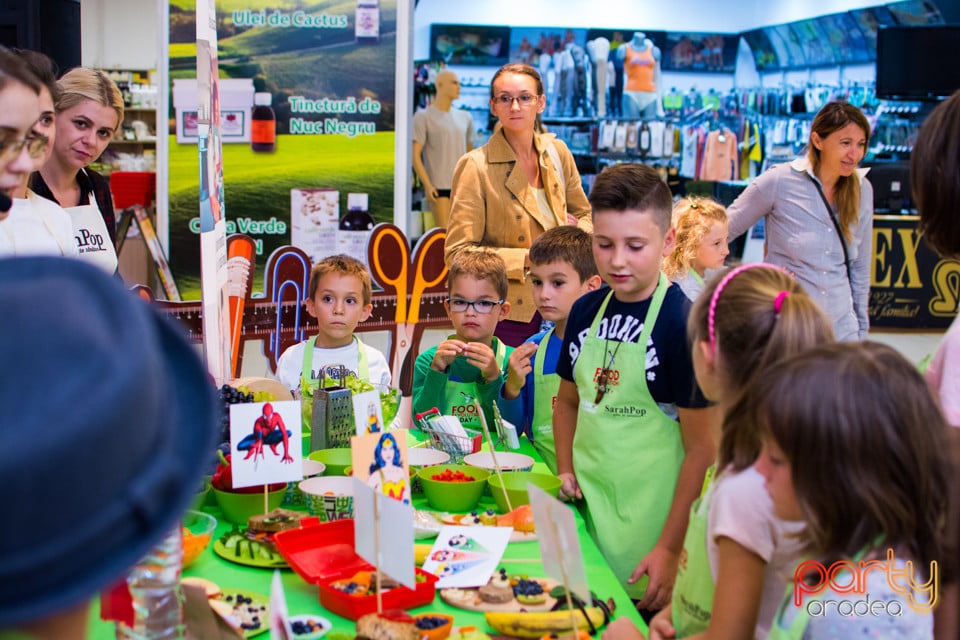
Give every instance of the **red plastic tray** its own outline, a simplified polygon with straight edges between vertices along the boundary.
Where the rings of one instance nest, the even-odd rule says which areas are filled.
[[[276,533],[274,539],[278,550],[292,568],[309,584],[317,584],[319,589],[319,602],[329,611],[342,617],[353,620],[377,610],[377,595],[363,596],[349,595],[329,586],[334,581],[350,577],[362,570],[373,570],[372,566],[355,553],[354,522],[352,518],[311,525]],[[401,586],[382,593],[382,605],[384,609],[409,609],[428,604],[434,600],[437,577],[418,568],[415,572],[424,579],[413,589]]]

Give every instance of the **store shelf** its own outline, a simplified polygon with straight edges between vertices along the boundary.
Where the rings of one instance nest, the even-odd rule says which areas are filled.
[[[148,145],[153,146],[156,142],[156,137],[150,137],[152,138],[130,140],[122,139],[115,139],[110,142],[110,146],[144,145],[144,146]]]
[[[156,171],[157,124],[162,121],[157,112],[157,99],[159,91],[154,73],[150,70],[132,69],[105,69],[121,91],[125,103],[123,120],[115,138],[111,141],[101,160],[107,173],[114,170],[133,171]]]

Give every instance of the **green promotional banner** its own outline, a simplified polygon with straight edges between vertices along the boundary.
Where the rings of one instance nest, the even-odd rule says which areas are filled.
[[[260,290],[268,255],[280,246],[299,246],[313,261],[334,253],[348,253],[366,261],[366,241],[375,222],[393,222],[394,191],[396,0],[332,0],[309,3],[301,0],[217,0],[215,20],[218,46],[220,131],[222,143],[223,199],[227,234],[242,233],[253,239],[257,269],[254,290]],[[169,263],[184,299],[198,299],[200,292],[200,230],[198,163],[198,98],[195,0],[172,0],[169,9],[170,21],[169,74],[171,81],[169,167]]]

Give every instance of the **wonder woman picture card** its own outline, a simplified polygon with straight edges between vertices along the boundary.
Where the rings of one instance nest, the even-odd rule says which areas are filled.
[[[385,431],[351,437],[353,476],[364,482],[373,489],[404,504],[410,504],[411,492],[405,430],[398,431]]]

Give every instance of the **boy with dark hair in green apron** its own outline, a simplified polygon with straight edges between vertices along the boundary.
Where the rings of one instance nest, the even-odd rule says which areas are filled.
[[[514,350],[508,361],[508,374],[501,393],[506,400],[521,399],[516,424],[531,440],[552,473],[557,472],[552,422],[553,410],[561,378],[556,373],[556,365],[560,355],[568,315],[573,304],[583,294],[597,289],[601,284],[592,252],[590,234],[572,225],[564,225],[546,231],[533,242],[528,253],[530,264],[529,277],[533,287],[534,302],[543,319],[554,322],[554,327],[533,336]]]
[[[676,284],[671,284],[660,271],[661,261],[672,249],[676,236],[670,226],[672,202],[670,191],[654,169],[643,165],[623,164],[606,168],[597,177],[590,194],[594,224],[593,253],[600,275],[609,286],[582,296],[571,309],[557,371],[561,378],[553,421],[558,473],[562,480],[561,495],[571,499],[583,498],[586,527],[631,598],[638,599],[638,610],[659,610],[670,600],[691,505],[697,497],[715,450],[709,429],[711,409],[696,384],[685,331],[690,302]]]
[[[479,398],[489,424],[493,425],[492,404],[499,395],[506,361],[513,349],[493,336],[498,321],[508,316],[510,303],[506,299],[508,287],[505,261],[489,249],[460,253],[449,266],[448,295],[444,305],[456,332],[439,344],[421,353],[415,361],[412,404],[414,413],[421,413],[436,407],[444,415],[454,415],[467,428],[479,430],[481,426],[474,401]]]

